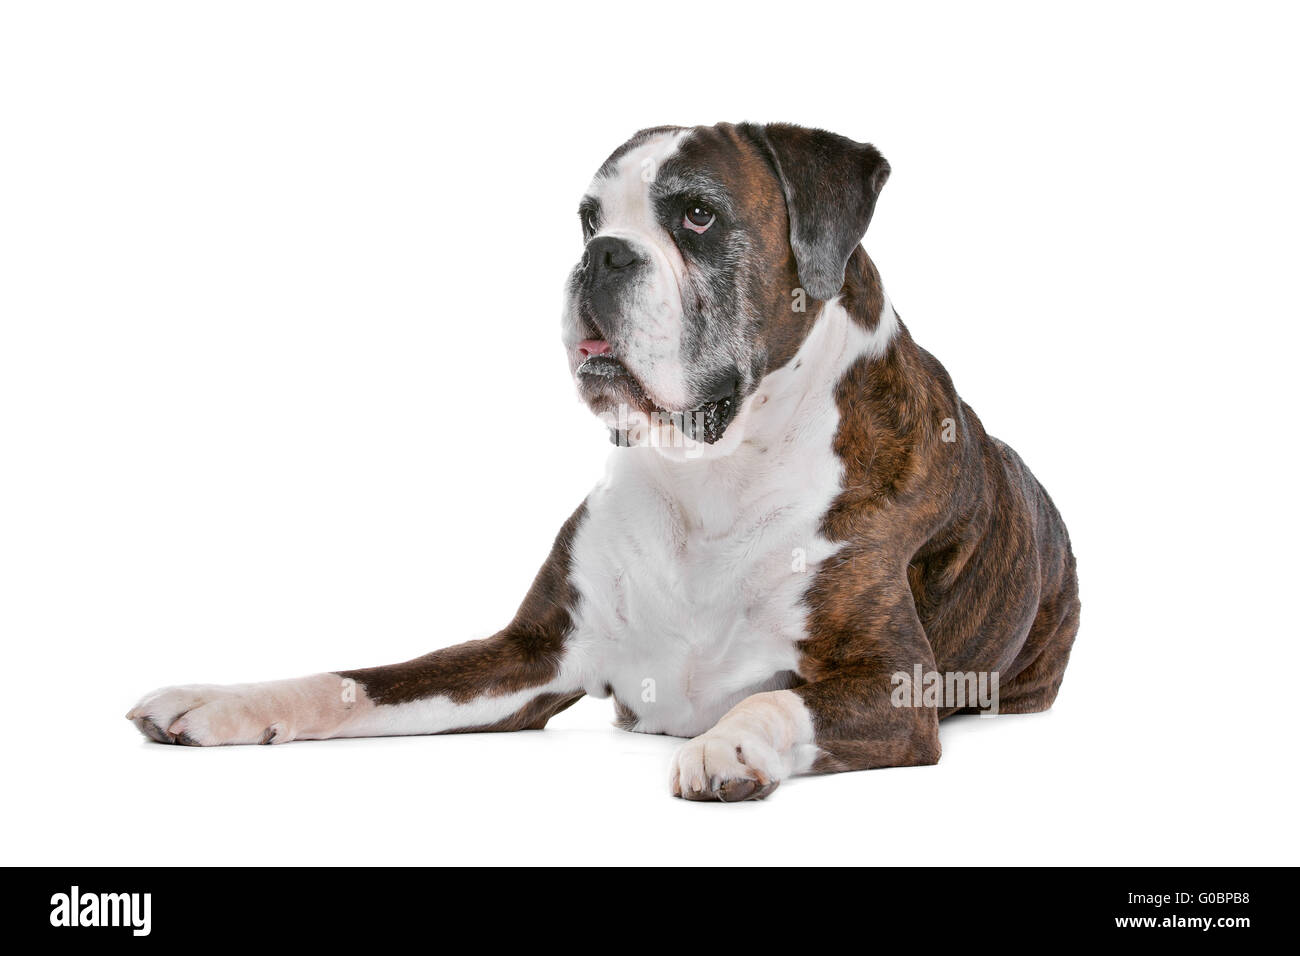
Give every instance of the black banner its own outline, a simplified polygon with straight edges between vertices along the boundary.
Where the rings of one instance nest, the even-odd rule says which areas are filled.
[[[510,936],[554,944],[556,929],[578,931],[613,920],[629,932],[640,927],[650,940],[679,932],[669,918],[674,906],[690,909],[693,931],[707,930],[711,912],[726,917],[718,932],[749,934],[767,927],[836,939],[842,934],[869,949],[871,934],[911,936],[923,947],[986,946],[991,939],[1037,945],[1102,937],[1148,943],[1236,945],[1260,933],[1287,931],[1293,869],[1179,868],[1135,869],[828,869],[815,873],[760,874],[752,869],[703,864],[691,872],[629,871],[612,878],[594,877],[578,869],[546,875],[533,872],[455,874],[417,869],[290,868],[9,868],[5,925],[95,944],[112,938],[144,946],[148,940],[248,941],[273,936],[304,942],[374,941],[390,934],[428,933],[436,941],[444,927],[483,924],[497,944]]]

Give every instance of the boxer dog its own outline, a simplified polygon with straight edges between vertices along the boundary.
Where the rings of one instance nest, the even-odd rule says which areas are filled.
[[[126,716],[158,742],[203,746],[359,736],[537,730],[584,695],[612,699],[619,727],[687,738],[671,765],[670,792],[686,799],[734,801],[765,797],[790,775],[931,764],[940,758],[939,720],[972,704],[905,684],[924,675],[995,674],[1000,713],[1035,713],[1053,704],[1080,620],[1076,568],[1065,526],[1050,498],[1013,449],[986,433],[937,360],[915,343],[883,289],[877,270],[860,244],[891,168],[875,148],[831,133],[792,125],[721,124],[710,128],[647,128],[616,150],[599,169],[578,208],[585,250],[568,278],[562,340],[580,396],[609,426],[614,444],[606,476],[569,518],[512,621],[491,638],[448,647],[404,663],[255,684],[178,686],[149,693]]]

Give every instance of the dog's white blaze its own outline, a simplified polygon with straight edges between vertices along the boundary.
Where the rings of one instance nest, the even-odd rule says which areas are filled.
[[[882,355],[897,328],[888,301],[874,335],[864,331],[835,299],[827,303],[794,360],[768,375],[745,403],[722,441],[699,459],[675,459],[646,448],[614,449],[605,478],[588,497],[587,516],[573,540],[571,574],[580,597],[570,649],[578,658],[587,693],[604,697],[609,689],[636,717],[635,730],[692,737],[710,729],[727,711],[753,693],[782,688],[798,664],[797,642],[806,636],[806,612],[801,600],[817,569],[838,547],[820,535],[821,519],[841,489],[843,466],[831,446],[840,419],[834,393],[838,380],[859,357]]]
[[[657,220],[650,198],[650,186],[660,165],[675,153],[688,130],[657,135],[620,156],[612,173],[594,178],[587,192],[601,201],[602,217],[598,236],[609,236],[623,239],[653,262],[627,304],[635,318],[617,331],[613,346],[615,352],[663,407],[684,408],[691,405],[680,352],[683,333],[682,286],[686,278],[686,268],[678,247]]]

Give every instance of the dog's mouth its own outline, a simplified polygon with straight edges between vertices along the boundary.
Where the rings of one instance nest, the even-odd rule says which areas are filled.
[[[737,412],[739,379],[733,375],[720,380],[706,401],[690,409],[672,410],[663,408],[651,398],[638,378],[610,351],[607,343],[599,342],[592,348],[583,348],[590,344],[585,341],[578,346],[583,357],[575,373],[582,397],[597,415],[616,413],[621,409],[638,412],[650,420],[672,425],[689,440],[713,444],[720,440]],[[620,445],[630,444],[626,427],[613,426],[611,430],[611,442]]]
[[[594,353],[583,353],[585,357],[578,366],[575,373],[580,390],[587,401],[599,412],[612,401],[630,405],[641,411],[651,411],[656,407],[648,396],[643,386],[622,361],[609,352],[605,343],[605,350]]]

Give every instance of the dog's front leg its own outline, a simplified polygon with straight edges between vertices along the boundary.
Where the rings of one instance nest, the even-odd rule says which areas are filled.
[[[940,755],[937,712],[933,707],[892,707],[887,680],[847,677],[823,680],[791,690],[770,691],[752,695],[733,707],[713,728],[680,748],[673,762],[670,785],[673,795],[695,800],[734,801],[765,798],[785,777],[806,772],[830,772],[935,763]]]
[[[673,795],[695,800],[736,801],[766,797],[787,776],[810,771],[819,773],[936,763],[940,754],[937,707],[900,700],[894,674],[911,675],[917,663],[926,671],[934,670],[934,656],[908,594],[891,602],[881,598],[845,632],[825,631],[803,644],[806,683],[792,689],[762,692],[746,698],[724,715],[713,728],[681,747],[673,762],[670,784]]]
[[[191,685],[165,688],[145,696],[127,715],[146,736],[161,742],[201,745],[279,743],[301,739],[537,729],[583,695],[578,669],[567,643],[575,597],[569,579],[569,546],[584,509],[569,519],[513,621],[494,637],[446,648],[401,664],[359,670],[324,673],[296,679],[237,685]]]

